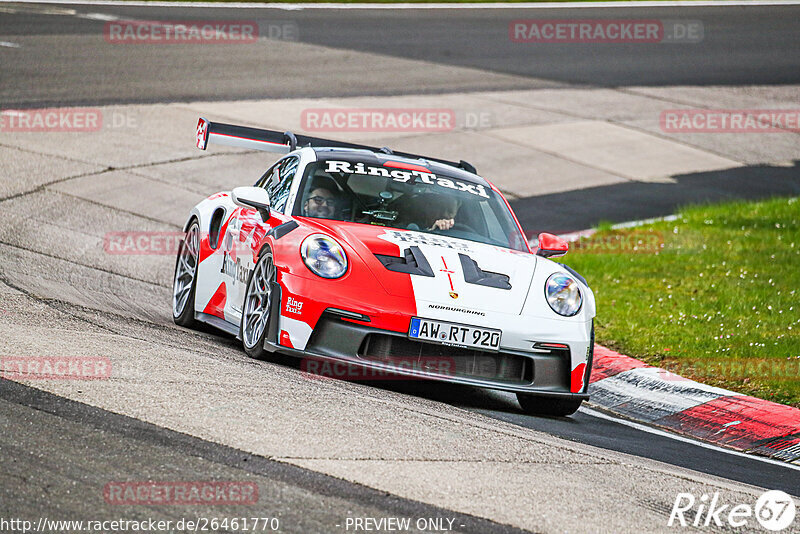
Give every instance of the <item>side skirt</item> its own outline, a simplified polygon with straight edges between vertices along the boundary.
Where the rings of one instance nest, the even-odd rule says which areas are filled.
[[[218,317],[213,315],[195,311],[195,320],[208,324],[229,334],[233,335],[239,340],[239,327],[228,322]]]
[[[267,336],[265,340],[265,349],[273,353],[278,336],[278,320],[271,319],[278,317],[281,307],[281,290],[279,284],[272,282],[273,295],[277,297],[272,299],[271,308],[271,318],[268,327]],[[216,316],[202,312],[195,311],[194,316],[197,321],[202,322],[236,337],[236,339],[241,340],[239,326],[235,325]]]

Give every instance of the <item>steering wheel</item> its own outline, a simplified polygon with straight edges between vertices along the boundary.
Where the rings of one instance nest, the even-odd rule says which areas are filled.
[[[477,232],[470,226],[466,224],[462,223],[455,223],[451,228],[446,230],[442,230],[437,228],[432,231],[434,233],[444,233],[455,232],[464,233],[477,234]]]

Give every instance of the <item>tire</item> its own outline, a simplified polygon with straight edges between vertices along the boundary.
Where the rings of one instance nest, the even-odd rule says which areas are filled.
[[[276,271],[271,250],[267,246],[260,254],[255,266],[249,276],[242,308],[242,317],[240,325],[240,336],[245,353],[252,358],[263,360],[269,356],[269,352],[264,349],[264,341],[269,329],[270,315],[272,304],[272,284],[275,280]]]
[[[543,397],[530,394],[521,393],[517,393],[517,398],[520,405],[525,412],[532,415],[542,415],[563,417],[574,414],[582,404],[582,400],[554,398],[550,397]]]
[[[194,220],[187,231],[185,239],[181,242],[177,256],[173,284],[173,296],[172,300],[173,318],[175,324],[192,329],[197,324],[194,315],[195,294],[197,281],[197,271],[199,255],[200,234],[198,221]]]
[[[546,397],[537,396],[533,394],[517,393],[517,399],[524,412],[533,415],[557,416],[562,417],[574,414],[579,408],[583,401],[581,400]],[[593,361],[595,332],[593,320],[592,323],[590,337],[590,350],[587,360],[587,372],[591,372]]]

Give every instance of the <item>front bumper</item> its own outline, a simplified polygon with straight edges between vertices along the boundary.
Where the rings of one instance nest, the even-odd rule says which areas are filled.
[[[412,379],[428,379],[514,392],[526,393],[549,397],[567,398],[587,400],[586,386],[579,394],[571,392],[571,356],[569,347],[558,349],[540,349],[532,352],[504,348],[499,352],[487,352],[410,340],[405,334],[357,323],[327,310],[319,319],[304,350],[293,349],[268,340],[266,349],[308,359],[328,361],[366,371],[358,373],[342,373],[340,377],[361,380],[383,380],[400,377]],[[331,366],[303,365],[306,372],[317,372],[323,369],[331,370]],[[587,365],[584,384],[588,383],[591,361]]]

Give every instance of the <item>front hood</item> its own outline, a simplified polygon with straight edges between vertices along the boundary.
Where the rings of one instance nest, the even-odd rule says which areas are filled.
[[[417,246],[427,261],[433,276],[414,275],[403,275],[410,278],[419,315],[426,315],[426,310],[451,308],[521,314],[537,262],[537,257],[529,253],[445,236],[360,224],[315,220],[335,237],[351,245],[388,292],[392,294],[408,291],[407,284],[391,284],[397,273],[388,270],[374,255],[402,257],[407,249]],[[507,276],[511,289],[490,286],[475,282],[475,271],[465,272],[464,264],[472,260],[485,275],[483,279],[492,278],[502,286],[502,278],[491,277],[491,272]]]

